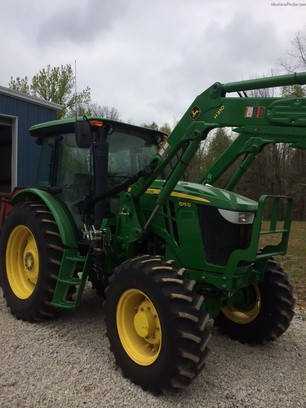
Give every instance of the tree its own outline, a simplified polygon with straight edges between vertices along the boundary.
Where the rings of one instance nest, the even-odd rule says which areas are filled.
[[[121,117],[121,114],[115,107],[101,106],[96,103],[91,103],[87,108],[87,114],[94,116],[101,117],[107,119],[109,119],[119,121]]]
[[[221,155],[229,146],[231,142],[230,138],[225,129],[221,128],[217,129],[213,136],[213,137],[209,142],[207,147],[207,151],[205,156],[205,167],[209,168]]]
[[[294,218],[299,220],[305,219],[306,215],[306,208],[305,204],[306,200],[306,154],[305,150],[301,149],[291,149],[291,154],[286,157],[288,162],[286,179],[287,179],[288,192],[287,193],[293,197],[294,201]],[[290,87],[284,87],[282,90],[282,95],[286,97],[306,97],[306,89],[299,85],[295,85]]]
[[[151,124],[145,124],[147,123],[142,124],[143,127],[156,130],[159,130],[159,127],[157,123],[153,121]]]
[[[167,135],[169,135],[170,134],[172,130],[170,124],[167,122],[165,122],[160,128],[159,130],[166,134]]]
[[[282,97],[298,97],[296,98],[304,97],[306,92],[305,93],[305,88],[298,84],[294,84],[296,85],[284,86],[281,89],[281,93]]]
[[[12,76],[9,85],[10,89],[16,90],[22,92],[59,104],[64,108],[58,112],[58,118],[73,116],[73,115],[82,113],[91,100],[90,88],[88,86],[83,90],[76,94],[74,89],[75,85],[75,79],[71,64],[58,66],[53,68],[49,65],[45,68],[41,69],[36,75],[34,75],[30,84],[26,75],[24,78],[16,77],[15,80]]]
[[[28,77],[26,76],[23,78],[17,77],[14,81],[12,77],[11,78],[9,85],[10,89],[21,92],[26,94],[30,94],[30,86],[28,83]]]
[[[231,143],[230,137],[225,129],[221,128],[211,133],[209,137],[205,142],[201,143],[199,148],[196,154],[185,171],[184,176],[184,180],[195,182],[199,180],[206,172],[214,162],[218,159]],[[224,178],[223,176],[217,181],[216,185],[223,187],[224,183]]]
[[[281,66],[288,72],[292,73],[300,69],[304,69],[306,65],[306,34],[299,31],[295,35],[292,41],[289,49],[286,54],[286,57],[281,60]]]
[[[289,73],[293,73],[299,70],[305,70],[306,66],[306,34],[299,31],[295,35],[291,42],[290,47],[286,54],[286,57],[281,60],[281,66]],[[282,96],[293,96],[300,97],[305,96],[306,92],[306,87],[301,85],[297,84],[292,86],[286,86],[282,88]]]
[[[145,124],[142,124],[143,127],[152,129],[161,131],[167,135],[168,135],[171,133],[172,129],[169,123],[167,122],[166,122],[161,126],[159,127],[157,123],[155,121],[151,121],[153,122],[149,124],[143,123]]]
[[[306,200],[306,154],[305,150],[299,149],[294,149],[289,158],[290,162],[289,172],[287,176],[288,179],[289,193],[293,197],[295,205],[294,208],[294,219],[305,219],[306,215],[306,208],[305,204]],[[306,70],[306,32],[297,32],[292,41],[286,57],[281,63],[282,67],[288,72],[292,73],[299,70]],[[287,97],[296,97],[298,98],[306,96],[306,87],[298,84],[291,86],[282,87],[282,96]]]
[[[184,181],[193,182],[197,182],[203,174],[202,170],[205,163],[205,144],[201,143],[198,150],[185,170],[183,175],[183,179]]]

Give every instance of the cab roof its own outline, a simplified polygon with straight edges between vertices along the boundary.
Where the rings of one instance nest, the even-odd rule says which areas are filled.
[[[30,136],[42,138],[60,134],[74,132],[75,126],[76,121],[95,120],[103,121],[103,123],[106,123],[118,128],[125,129],[138,132],[149,134],[152,136],[153,134],[163,136],[164,134],[163,132],[156,130],[125,123],[124,122],[116,121],[110,119],[106,119],[99,117],[91,117],[85,118],[81,117],[75,118],[69,118],[51,121],[40,123],[32,126],[29,130]]]

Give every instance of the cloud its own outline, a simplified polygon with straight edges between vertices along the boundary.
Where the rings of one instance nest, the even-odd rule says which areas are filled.
[[[200,93],[215,82],[228,82],[243,79],[248,79],[255,74],[260,75],[268,72],[274,65],[284,46],[284,42],[279,37],[275,26],[268,21],[262,20],[258,21],[247,11],[239,11],[221,22],[217,17],[212,18],[209,23],[185,37],[185,46],[180,48],[180,53],[176,53],[177,58],[166,66],[163,71],[161,77],[168,78],[166,89],[167,100],[174,97],[177,104],[185,104],[186,110],[189,105],[184,100],[191,102]]]
[[[1,85],[7,86],[10,76],[33,77],[42,67],[72,64],[77,60],[78,90],[84,89],[87,85],[91,87],[93,101],[101,105],[114,106],[122,113],[122,120],[131,120],[135,123],[172,121],[180,118],[197,95],[215,82],[230,82],[266,74],[277,65],[277,61],[289,47],[292,34],[305,28],[305,20],[300,8],[286,7],[272,7],[269,0],[254,1],[236,0],[153,0],[64,0],[40,1],[9,0],[0,2],[1,25],[0,32],[2,43],[0,71]]]
[[[41,25],[38,34],[38,44],[41,46],[56,45],[66,43],[83,46],[94,42],[99,35],[104,35],[112,30],[114,24],[125,12],[128,6],[128,2],[121,0],[102,0],[87,0],[80,2],[62,2],[62,5],[56,9],[54,13],[49,16]]]
[[[163,120],[170,120],[175,116],[180,118],[192,103],[195,97],[217,81],[225,83],[249,78],[266,74],[275,66],[277,58],[281,55],[286,44],[287,38],[281,38],[274,23],[262,17],[258,20],[258,16],[253,16],[249,10],[234,10],[225,18],[221,19],[210,10],[211,19],[201,25],[195,15],[194,25],[188,24],[185,28],[181,26],[178,36],[179,42],[170,39],[171,44],[168,48],[169,53],[167,58],[160,64],[154,75],[154,89],[147,95],[146,108],[152,115],[155,121],[159,121],[158,115]]]

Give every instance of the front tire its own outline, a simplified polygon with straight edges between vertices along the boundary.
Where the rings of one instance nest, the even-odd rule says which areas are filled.
[[[236,297],[236,301],[222,308],[219,314],[215,319],[215,325],[219,327],[222,333],[230,337],[243,343],[248,343],[252,345],[263,344],[275,340],[283,334],[288,328],[294,315],[294,307],[295,303],[294,290],[288,280],[288,277],[279,264],[269,259],[265,270],[263,281],[256,285],[255,284],[240,290]]]
[[[105,311],[107,331],[112,351],[118,364],[122,370],[123,374],[144,389],[154,392],[160,392],[165,389],[174,389],[183,388],[189,385],[203,367],[208,350],[207,346],[210,336],[210,332],[207,327],[208,315],[201,310],[204,299],[195,292],[194,287],[195,282],[187,280],[184,276],[184,269],[179,270],[157,257],[145,255],[127,261],[120,265],[116,270],[106,291]]]
[[[58,229],[55,221],[47,206],[39,201],[18,203],[9,214],[4,224],[1,232],[0,253],[0,279],[4,297],[13,314],[18,318],[29,321],[35,321],[44,320],[57,314],[59,309],[53,307],[49,304],[52,301],[63,252],[63,247]]]

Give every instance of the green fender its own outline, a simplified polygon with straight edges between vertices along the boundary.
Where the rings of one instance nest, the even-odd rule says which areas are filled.
[[[12,199],[12,204],[14,205],[20,202],[32,200],[36,197],[43,201],[47,206],[52,214],[55,220],[59,230],[63,244],[71,248],[78,248],[77,241],[76,231],[76,227],[73,220],[68,211],[53,195],[45,191],[35,188],[25,188],[16,193]]]

